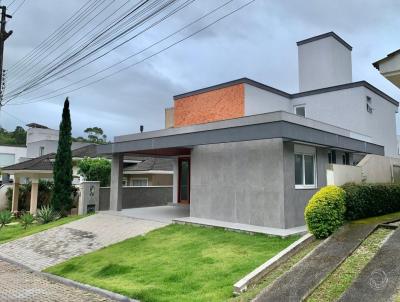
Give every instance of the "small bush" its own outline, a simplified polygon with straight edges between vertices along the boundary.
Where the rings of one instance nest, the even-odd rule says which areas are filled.
[[[400,184],[356,184],[350,183],[342,186],[342,187],[346,193],[345,199],[346,205],[346,212],[345,216],[347,220],[353,220],[382,215],[395,212],[400,211]]]
[[[24,229],[25,229],[29,226],[32,225],[35,219],[33,215],[27,212],[28,213],[24,213],[20,218],[20,222]]]
[[[12,221],[13,216],[11,212],[7,210],[5,210],[0,212],[0,229],[1,229],[7,224],[11,223]]]
[[[346,212],[345,203],[345,191],[339,187],[333,186],[326,186],[312,196],[305,210],[305,219],[309,230],[315,237],[320,239],[327,237],[344,224],[345,210]]]
[[[55,211],[52,207],[48,206],[43,206],[37,211],[36,218],[40,224],[46,224],[53,221],[54,221],[60,218],[60,217],[59,213]]]

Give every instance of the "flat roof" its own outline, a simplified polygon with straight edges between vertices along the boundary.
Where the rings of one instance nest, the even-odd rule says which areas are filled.
[[[240,84],[247,84],[272,93],[285,97],[289,99],[293,99],[310,95],[314,95],[319,94],[353,88],[358,87],[364,87],[370,90],[396,106],[399,106],[399,102],[371,84],[366,81],[360,81],[343,84],[322,88],[291,94],[267,85],[261,83],[251,79],[245,77],[238,79],[207,87],[177,95],[173,97],[174,100],[178,100],[183,98],[208,92]]]
[[[115,143],[97,146],[99,154],[125,153],[140,154],[165,153],[169,150],[173,150],[185,152],[194,146],[221,143],[235,142],[275,138],[279,138],[347,150],[354,152],[369,153],[384,155],[384,147],[368,142],[369,137],[349,130],[281,111],[255,115],[203,124],[134,134],[115,137]]]
[[[330,32],[329,32],[315,36],[299,41],[297,43],[298,46],[306,44],[312,42],[329,37],[333,37],[335,39],[348,49],[351,51],[352,50],[352,46],[349,44],[334,32],[332,31]]]

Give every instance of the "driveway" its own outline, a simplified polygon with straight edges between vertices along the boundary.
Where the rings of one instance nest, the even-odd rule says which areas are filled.
[[[167,225],[167,223],[151,220],[139,219],[117,215],[112,215],[105,213],[100,213],[57,227],[26,237],[0,245],[0,257],[11,260],[24,265],[34,270],[40,271],[74,257],[97,250],[101,248],[135,236],[142,235],[150,231]]]
[[[7,262],[0,261],[0,302],[30,302],[34,301],[41,302],[53,301],[84,302],[111,302],[112,300],[96,294],[72,287],[56,282],[52,282],[44,277]]]

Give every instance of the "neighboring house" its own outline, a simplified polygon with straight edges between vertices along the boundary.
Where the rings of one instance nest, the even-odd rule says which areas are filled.
[[[384,58],[374,63],[373,64],[374,67],[378,69],[383,76],[390,81],[395,85],[400,88],[400,49],[398,50],[393,52],[389,54]]]
[[[126,170],[124,173],[129,181],[126,186],[140,187],[172,186],[173,182],[173,177],[172,164],[170,160],[163,159],[127,157],[124,163]],[[4,172],[13,176],[14,180],[14,188],[23,180],[27,179],[31,182],[33,186],[37,186],[40,179],[53,179],[53,166],[56,153],[45,154],[45,155],[4,167]],[[83,177],[79,173],[78,162],[84,158],[89,157],[93,158],[98,157],[96,144],[90,144],[86,146],[72,150],[73,168],[73,184],[78,185]],[[31,213],[36,213],[37,195],[31,200],[31,204],[36,205],[30,208]],[[16,211],[17,205],[11,210]]]
[[[0,186],[4,183],[10,182],[9,181],[9,175],[5,175],[1,174],[1,171],[4,167],[18,163],[22,161],[26,158],[27,150],[28,149],[24,146],[8,145],[0,145]]]
[[[173,159],[174,171],[173,202],[179,204],[190,204],[190,217],[285,229],[304,226],[304,208],[311,196],[327,183],[327,168],[330,163],[349,165],[355,164],[366,154],[397,156],[396,118],[398,102],[366,81],[352,82],[351,46],[334,33],[332,32],[298,42],[300,92],[291,94],[249,79],[245,78],[174,96],[174,107],[166,110],[166,129],[162,130],[115,137],[112,144],[98,146],[99,153],[112,155],[112,177],[110,193],[110,210],[122,210],[123,156],[141,155],[146,156],[156,156]]]
[[[57,152],[59,134],[58,130],[51,129],[45,126],[36,123],[32,123],[27,125],[28,126],[27,135],[27,139],[26,143],[27,147],[27,158],[34,158],[48,154]],[[72,150],[86,146],[91,144],[90,143],[78,142],[73,142],[71,148]]]

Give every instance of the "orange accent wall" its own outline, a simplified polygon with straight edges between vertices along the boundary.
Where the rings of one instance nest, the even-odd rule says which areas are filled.
[[[241,117],[244,117],[244,84],[238,84],[233,86],[222,88],[175,100],[174,103],[174,127],[178,127],[190,125],[206,123],[216,121]]]

